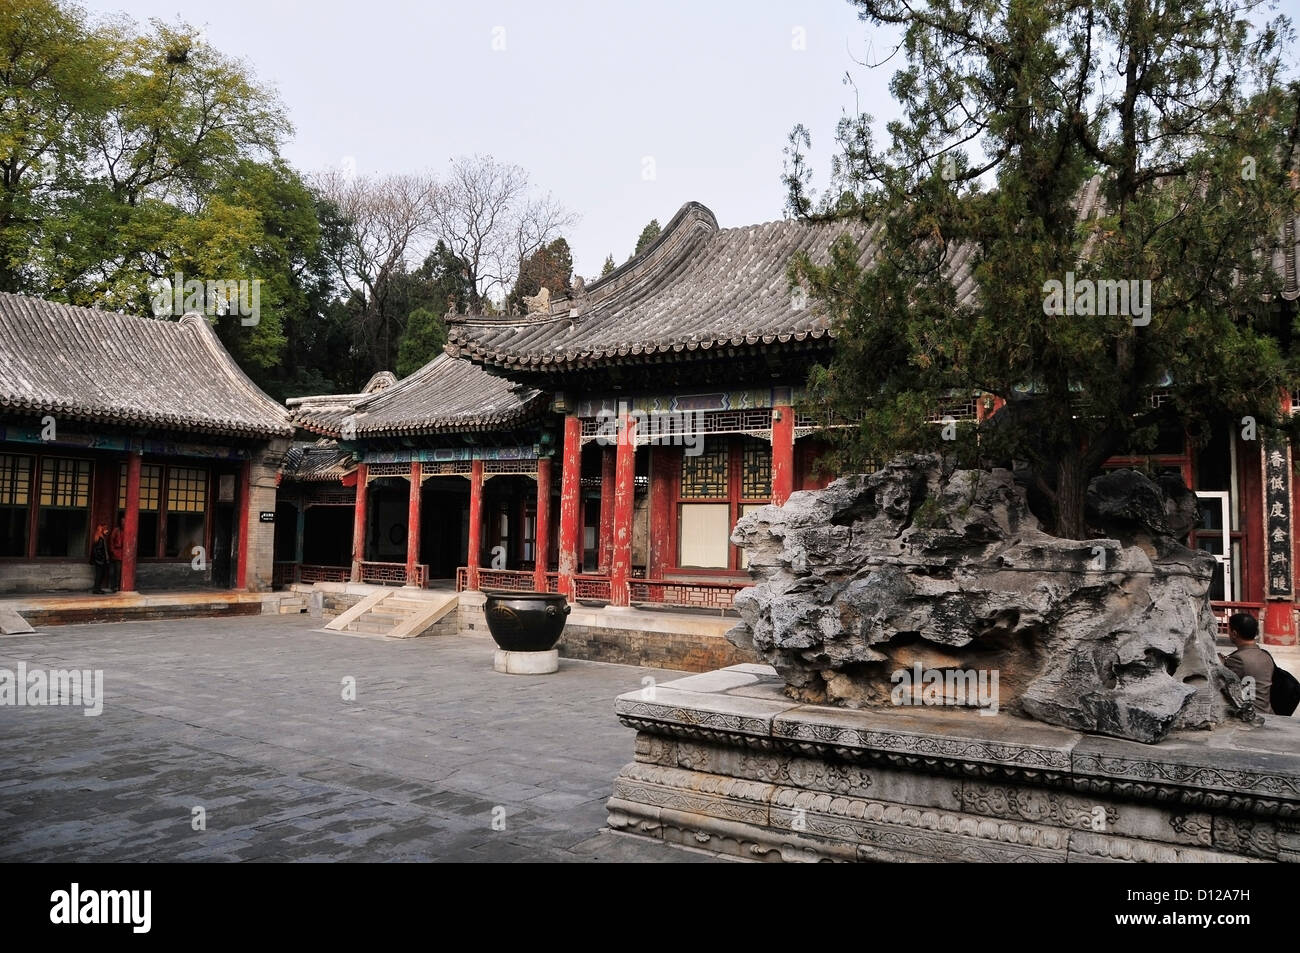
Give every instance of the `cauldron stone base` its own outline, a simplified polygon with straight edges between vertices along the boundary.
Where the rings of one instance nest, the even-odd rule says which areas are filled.
[[[538,675],[555,673],[558,669],[559,650],[531,652],[515,652],[497,649],[494,655],[493,668],[497,673],[516,675]]]
[[[620,771],[607,805],[609,826],[615,830],[765,861],[964,861],[969,862],[1300,861],[1300,722],[1269,714],[1258,727],[1234,720],[1211,731],[1178,731],[1155,745],[1093,735],[1031,721],[1004,710],[992,716],[948,707],[893,707],[856,710],[798,703],[783,694],[783,682],[768,665],[744,664],[630,691],[615,701],[619,721],[637,730],[635,760]]]

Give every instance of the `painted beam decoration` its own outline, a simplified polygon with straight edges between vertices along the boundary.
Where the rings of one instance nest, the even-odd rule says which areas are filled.
[[[575,413],[578,417],[591,419],[627,411],[645,414],[680,412],[768,409],[774,406],[792,403],[804,396],[803,388],[777,387],[775,388],[743,389],[710,393],[638,395],[634,396],[607,396],[591,397],[577,402]]]
[[[424,463],[453,462],[475,460],[535,460],[538,455],[535,447],[473,447],[418,449],[391,451],[370,450],[361,452],[362,458],[367,464]]]
[[[43,445],[48,447],[84,450],[101,450],[123,452],[137,451],[155,455],[195,457],[209,459],[247,459],[250,455],[249,450],[218,444],[196,444],[144,438],[119,434],[58,432],[57,439],[46,439],[42,437],[40,426],[7,425],[0,425],[0,441]]]
[[[1285,439],[1270,436],[1262,444],[1264,484],[1264,509],[1267,599],[1290,598],[1293,593],[1293,578],[1291,562],[1291,505],[1292,495],[1291,454],[1289,444]]]

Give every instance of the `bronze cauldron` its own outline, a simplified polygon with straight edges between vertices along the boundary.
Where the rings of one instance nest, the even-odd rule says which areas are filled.
[[[542,652],[552,650],[558,641],[571,608],[564,593],[498,591],[484,591],[486,599],[484,610],[489,630],[497,645],[503,650],[513,652]]]

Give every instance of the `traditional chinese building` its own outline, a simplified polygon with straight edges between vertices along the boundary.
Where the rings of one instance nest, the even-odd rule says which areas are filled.
[[[818,484],[812,421],[798,419],[795,407],[812,361],[829,358],[831,342],[827,317],[788,278],[788,264],[798,250],[824,264],[832,241],[845,230],[863,239],[863,227],[782,221],[744,228],[721,229],[709,209],[692,202],[681,209],[649,248],[604,278],[526,318],[452,317],[448,352],[548,394],[563,435],[557,588],[578,598],[601,598],[616,607],[639,603],[724,607],[749,580],[742,554],[728,539],[737,518],[757,506],[783,502],[794,489]]]
[[[304,399],[294,409],[297,426],[339,442],[310,451],[343,490],[350,480],[366,489],[354,511],[350,566],[335,548],[333,572],[355,580],[423,583],[455,574],[458,588],[553,589],[587,605],[725,608],[749,579],[743,555],[728,539],[737,519],[749,510],[829,481],[815,466],[822,450],[812,420],[799,413],[803,383],[813,362],[829,360],[833,343],[829,318],[788,279],[789,260],[799,250],[824,263],[833,240],[847,231],[869,259],[870,237],[866,226],[782,221],[741,228],[721,229],[708,209],[693,202],[682,208],[651,246],[613,273],[562,298],[538,297],[536,312],[523,317],[449,316],[448,355],[376,394]],[[1296,640],[1292,563],[1298,552],[1291,524],[1295,490],[1289,447],[1258,438],[1226,420],[1199,441],[1171,425],[1141,457],[1116,457],[1107,464],[1176,471],[1198,496],[1203,520],[1188,542],[1214,555],[1219,564],[1212,595],[1223,615],[1240,610],[1263,616],[1266,638],[1276,643]],[[991,398],[957,394],[946,414],[980,420],[997,409]],[[1298,298],[1294,242],[1276,265],[1287,280],[1282,309]],[[487,487],[493,475],[526,478]]]
[[[400,382],[378,374],[361,394],[320,396],[290,400],[295,426],[327,440],[319,445],[296,448],[282,485],[281,504],[290,504],[303,529],[296,537],[286,534],[278,558],[283,579],[426,585],[438,580],[479,588],[479,573],[504,572],[546,585],[547,554],[539,554],[537,540],[553,540],[551,466],[545,400],[539,391],[490,374],[468,362],[443,355]]]
[[[292,434],[286,411],[244,376],[201,315],[165,321],[64,305],[18,295],[0,294],[0,591],[91,589],[93,570],[88,561],[93,528],[125,521],[120,590],[208,587],[260,590],[272,584],[272,539],[277,473]]]

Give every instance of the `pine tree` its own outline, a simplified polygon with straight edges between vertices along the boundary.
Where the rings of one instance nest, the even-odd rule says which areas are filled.
[[[796,128],[787,169],[791,212],[824,217],[859,216],[876,228],[874,261],[859,268],[857,247],[842,237],[828,265],[797,258],[790,273],[825,303],[837,331],[837,354],[810,382],[824,414],[861,421],[837,435],[838,464],[850,467],[908,450],[937,449],[964,463],[1026,464],[1031,495],[1058,536],[1083,538],[1085,486],[1111,455],[1146,452],[1163,426],[1201,434],[1253,417],[1261,426],[1280,421],[1279,394],[1298,380],[1290,340],[1297,307],[1282,300],[1275,262],[1284,222],[1297,213],[1298,86],[1279,87],[1280,54],[1292,37],[1285,20],[1256,28],[1254,2],[1188,2],[1171,10],[1146,0],[1099,4],[1064,0],[928,0],[858,0],[863,19],[878,27],[900,28],[908,60],[891,85],[902,111],[878,149],[869,115],[842,119],[832,186],[814,207],[803,156],[808,134]],[[985,425],[935,426],[947,408],[979,394],[1007,402]],[[1101,204],[1080,221],[1079,201],[1099,184]],[[957,283],[968,276],[972,293],[958,296]],[[1152,406],[1157,388],[1169,398]]]

